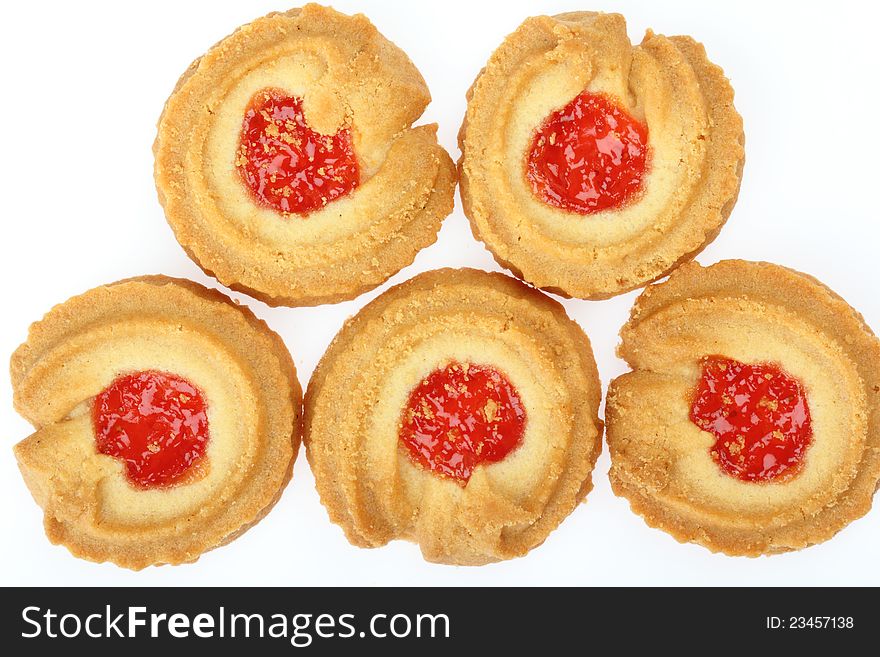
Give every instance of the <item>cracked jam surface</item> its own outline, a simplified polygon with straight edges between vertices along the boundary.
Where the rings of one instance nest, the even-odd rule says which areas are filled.
[[[503,373],[489,366],[453,362],[434,371],[421,381],[411,393],[403,412],[399,438],[415,462],[436,474],[454,479],[461,484],[466,485],[476,465],[501,461],[522,442],[526,423],[526,412],[519,394]]]
[[[258,204],[275,210],[284,215],[296,214],[304,215],[323,207],[332,201],[348,194],[359,185],[359,166],[353,150],[351,132],[349,128],[342,128],[334,135],[323,135],[311,129],[307,124],[303,112],[302,99],[275,89],[265,89],[254,95],[245,113],[240,136],[236,165],[242,180]]]
[[[779,480],[797,474],[812,438],[811,418],[805,392],[800,382],[772,363],[748,364],[720,356],[709,356],[702,359],[702,374],[692,400],[690,419],[701,429],[717,437],[710,454],[724,472],[741,480],[755,482]]]
[[[207,406],[202,393],[185,379],[171,374],[147,371],[120,376],[94,398],[93,421],[98,452],[117,458],[125,463],[127,477],[132,484],[145,488],[167,486],[182,482],[190,473],[192,469],[204,456],[209,436],[208,431]]]
[[[648,137],[647,128],[623,110],[607,95],[583,92],[564,107],[550,114],[535,133],[526,162],[526,176],[534,194],[547,204],[573,213],[588,214],[624,206],[639,194],[648,168]]]

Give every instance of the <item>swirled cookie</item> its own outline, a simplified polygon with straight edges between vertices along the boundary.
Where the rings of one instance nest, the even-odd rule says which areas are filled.
[[[456,174],[451,158],[437,143],[435,124],[411,128],[431,99],[427,86],[412,62],[362,15],[350,16],[313,4],[283,13],[274,13],[242,27],[210,49],[183,74],[162,113],[155,145],[155,177],[159,196],[176,237],[193,260],[222,283],[274,305],[313,305],[349,299],[378,285],[412,261],[417,251],[434,242],[442,219],[452,211]]]
[[[720,68],[708,62],[703,47],[688,36],[665,37],[649,31],[640,45],[632,46],[621,15],[579,12],[529,18],[496,50],[468,93],[468,108],[459,138],[462,154],[459,165],[463,206],[476,237],[484,242],[499,263],[535,286],[563,295],[588,299],[606,298],[645,285],[693,257],[715,238],[731,211],[738,193],[744,159],[742,122],[733,105],[733,91]]]
[[[766,263],[724,261],[705,269],[694,263],[683,266],[664,283],[651,286],[639,297],[621,334],[620,354],[634,370],[612,381],[606,405],[607,438],[613,460],[610,476],[614,492],[629,499],[633,510],[680,541],[691,541],[728,554],[753,556],[802,548],[826,540],[870,509],[880,475],[880,344],[860,315],[826,287],[807,275]]]
[[[591,489],[591,472],[601,448],[600,385],[589,341],[557,302],[507,276],[468,269],[427,272],[384,293],[346,323],[318,365],[306,392],[304,440],[320,496],[332,519],[356,546],[377,547],[397,538],[418,542],[426,560],[451,564],[478,565],[523,555],[544,541]]]
[[[290,357],[280,338],[261,321],[223,295],[188,281],[157,276],[126,280],[94,289],[57,306],[31,327],[27,341],[12,355],[11,370],[15,407],[38,431],[15,446],[15,454],[26,483],[45,514],[45,530],[51,542],[65,545],[75,556],[137,569],[154,564],[192,562],[204,551],[231,541],[262,518],[276,502],[290,477],[300,438],[301,392]]]

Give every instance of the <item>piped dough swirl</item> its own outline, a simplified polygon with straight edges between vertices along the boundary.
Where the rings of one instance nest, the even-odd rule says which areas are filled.
[[[429,89],[412,62],[362,15],[349,16],[312,4],[283,13],[274,13],[243,26],[209,50],[186,70],[164,107],[154,148],[156,184],[165,214],[180,243],[197,264],[223,284],[248,293],[272,305],[314,305],[350,299],[382,282],[411,262],[419,250],[434,242],[442,219],[452,211],[456,173],[451,159],[436,141],[436,125],[412,127],[430,101]],[[328,135],[348,126],[361,172],[360,185],[352,192],[303,217],[286,217],[256,203],[241,180],[235,164],[244,114],[254,94],[270,87],[303,99],[304,118],[313,130]]]
[[[591,490],[591,471],[601,448],[602,425],[597,416],[601,393],[597,371],[588,339],[557,302],[507,276],[466,269],[427,272],[384,293],[346,323],[322,359],[309,384],[305,404],[305,444],[321,498],[333,522],[341,525],[352,544],[375,548],[397,538],[417,542],[427,560],[444,563],[474,565],[521,556],[542,542]],[[429,373],[453,361],[488,365],[502,371],[521,396],[528,418],[522,443],[501,462],[477,465],[466,487],[415,464],[398,439],[402,413],[411,390]]]
[[[728,554],[753,556],[799,549],[828,539],[850,522],[868,512],[880,475],[880,343],[857,312],[822,284],[806,275],[768,263],[724,261],[704,269],[694,262],[680,268],[666,282],[648,287],[637,301],[621,334],[620,354],[634,370],[612,381],[606,404],[607,438],[612,456],[611,481],[615,493],[627,498],[635,512],[681,541],[691,541]],[[716,437],[698,428],[689,418],[691,400],[700,375],[700,358],[717,355],[748,363],[775,363],[804,386],[813,428],[812,443],[807,449],[800,472],[793,477],[759,483],[743,481],[724,472],[709,454]]]
[[[128,280],[96,288],[57,306],[31,328],[26,342],[12,355],[11,367],[15,407],[38,430],[14,448],[25,481],[45,514],[45,530],[51,542],[65,545],[74,555],[94,561],[109,561],[137,570],[151,564],[192,562],[204,551],[230,541],[262,518],[277,500],[289,479],[300,440],[301,393],[292,361],[280,338],[246,309],[235,305],[224,295],[188,281],[156,276]],[[128,482],[123,461],[97,452],[91,411],[94,398],[119,375],[143,371],[165,371],[184,378],[202,391],[207,403],[209,436],[203,477],[168,487],[140,488]]]
[[[645,285],[692,257],[714,239],[733,208],[739,189],[744,157],[742,119],[733,107],[733,91],[720,68],[708,62],[703,46],[687,36],[664,37],[649,31],[640,45],[631,45],[622,15],[579,12],[528,18],[493,54],[468,93],[468,109],[459,137],[462,154],[459,164],[463,205],[476,237],[484,242],[498,262],[537,287],[568,296],[589,299],[603,299]],[[552,207],[535,196],[525,176],[526,155],[533,136],[546,117],[584,91],[608,95],[649,130],[650,165],[640,197],[625,206],[585,216]]]

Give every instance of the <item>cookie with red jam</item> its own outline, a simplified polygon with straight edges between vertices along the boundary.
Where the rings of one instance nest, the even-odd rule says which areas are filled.
[[[413,261],[417,252],[435,241],[442,219],[452,211],[456,172],[449,155],[437,144],[436,125],[413,126],[431,100],[425,81],[405,53],[378,32],[364,15],[349,16],[311,3],[302,8],[268,15],[238,29],[193,63],[178,82],[161,115],[154,147],[156,186],[168,221],[181,245],[196,263],[224,284],[273,305],[307,306],[348,300],[376,286]]]
[[[305,397],[304,440],[318,490],[332,521],[340,525],[353,545],[376,548],[398,538],[416,542],[428,561],[465,565],[478,565],[520,556],[542,543],[591,489],[591,472],[601,448],[602,425],[597,416],[602,391],[588,338],[557,302],[508,276],[468,269],[446,269],[424,273],[382,294],[346,323],[330,346],[313,375]]]
[[[571,297],[601,300],[642,286],[689,260],[715,238],[733,208],[739,189],[744,158],[742,119],[733,106],[733,90],[720,68],[709,61],[702,45],[687,36],[666,37],[649,31],[639,45],[631,44],[622,15],[576,12],[529,18],[497,48],[468,93],[468,107],[459,137],[462,154],[459,164],[462,203],[476,237],[484,242],[500,264],[538,288]]]
[[[51,542],[66,546],[76,557],[133,568],[194,561],[205,551],[229,542],[262,518],[274,505],[289,480],[300,441],[301,392],[291,358],[281,339],[249,311],[220,293],[191,282],[156,275],[100,286],[57,306],[30,328],[28,339],[12,356],[11,371],[15,407],[37,430],[13,448],[24,480],[44,514],[45,531]]]
[[[860,315],[826,287],[809,276],[776,265],[732,260],[704,268],[694,262],[681,267],[666,282],[648,287],[638,299],[622,332],[619,352],[633,370],[612,381],[606,404],[607,437],[612,459],[610,478],[615,493],[628,499],[633,510],[680,541],[696,542],[714,551],[751,556],[795,550],[827,540],[852,521],[868,512],[880,477],[880,344]]]

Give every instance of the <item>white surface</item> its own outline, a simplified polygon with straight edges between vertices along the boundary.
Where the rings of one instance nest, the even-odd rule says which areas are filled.
[[[661,2],[449,1],[431,3],[337,0],[337,10],[366,13],[381,31],[408,53],[425,77],[435,98],[422,120],[440,122],[440,141],[458,158],[455,137],[465,108],[464,93],[492,50],[528,15],[589,8],[623,12],[636,42],[649,26],[661,34],[693,34],[731,77],[747,134],[747,162],[740,200],[719,238],[698,259],[705,264],[725,258],[766,259],[808,272],[832,286],[880,329],[877,265],[878,225],[877,201],[878,107],[876,28],[880,13],[873,3]],[[193,59],[240,24],[286,5],[278,0],[121,3],[19,2],[5,6],[0,51],[5,91],[0,113],[4,134],[0,173],[3,191],[2,281],[6,284],[0,350],[4,360],[25,337],[27,326],[55,304],[101,283],[150,272],[184,276],[215,286],[182,252],[163,217],[153,185],[151,145],[159,113],[178,76]],[[13,412],[8,379],[0,378],[2,436],[0,490],[5,515],[0,548],[0,584],[332,585],[695,584],[880,584],[880,507],[829,542],[797,553],[751,560],[713,555],[701,547],[679,544],[663,532],[651,529],[609,490],[607,450],[594,472],[595,490],[547,541],[525,558],[475,569],[426,565],[415,546],[399,542],[374,551],[352,548],[321,507],[304,454],[297,461],[293,481],[268,517],[232,544],[206,554],[194,565],[154,568],[138,573],[77,560],[44,539],[41,513],[30,497],[15,466],[10,446],[30,433],[30,426]],[[305,309],[273,309],[237,294],[284,337],[294,357],[304,387],[320,355],[345,319],[384,289],[421,271],[447,265],[498,269],[482,245],[474,241],[459,206],[445,222],[438,241],[383,287],[349,303]],[[591,337],[604,384],[626,369],[613,352],[635,293],[602,302],[565,301],[566,308]]]

